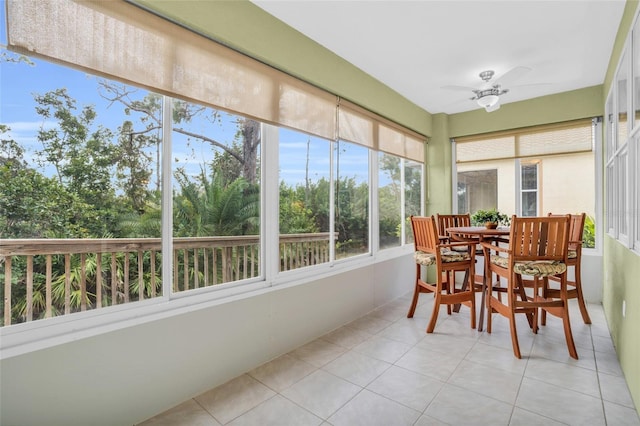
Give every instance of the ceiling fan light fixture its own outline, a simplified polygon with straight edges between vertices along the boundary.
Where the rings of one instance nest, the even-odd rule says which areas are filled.
[[[477,101],[478,105],[486,109],[489,108],[493,107],[495,105],[499,102],[499,96],[495,94],[491,94],[483,96],[482,96],[477,99]]]

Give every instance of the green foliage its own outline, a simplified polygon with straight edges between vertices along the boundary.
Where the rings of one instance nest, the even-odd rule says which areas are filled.
[[[304,189],[301,185],[294,189],[281,182],[280,187],[280,200],[279,204],[280,228],[279,233],[284,234],[309,233],[319,232],[314,216],[313,210],[305,206],[304,193]]]
[[[96,113],[93,106],[85,106],[78,111],[75,101],[64,88],[48,92],[43,95],[35,95],[36,111],[45,121],[54,120],[57,125],[52,128],[40,127],[37,138],[44,148],[38,153],[38,160],[42,166],[51,165],[55,168],[58,183],[81,202],[89,206],[93,213],[94,220],[84,222],[83,226],[90,235],[101,235],[112,230],[116,214],[115,193],[111,178],[118,156],[118,149],[112,142],[113,133],[100,125],[95,125]]]
[[[0,238],[82,238],[91,236],[90,226],[99,220],[95,211],[76,195],[70,192],[55,179],[45,177],[32,169],[21,166],[17,161],[0,161]]]
[[[486,222],[496,223],[500,225],[508,226],[510,223],[510,218],[505,214],[503,214],[498,211],[494,209],[489,210],[479,210],[471,216],[471,221],[473,225],[480,226],[484,226]]]
[[[595,224],[594,219],[590,216],[586,216],[585,221],[583,233],[583,248],[595,248]]]
[[[208,177],[203,169],[193,182],[184,171],[178,171],[175,176],[182,191],[174,198],[174,236],[181,236],[248,235],[258,233],[260,220],[259,211],[259,187],[251,185],[243,178],[237,178],[225,187],[223,175],[212,171]]]

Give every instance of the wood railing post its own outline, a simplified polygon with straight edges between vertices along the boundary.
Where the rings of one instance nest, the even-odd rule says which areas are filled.
[[[12,256],[6,256],[4,260],[5,271],[4,294],[4,325],[10,325],[12,317],[11,313],[12,305],[11,300],[12,294],[11,290],[12,270],[11,266],[12,260]]]

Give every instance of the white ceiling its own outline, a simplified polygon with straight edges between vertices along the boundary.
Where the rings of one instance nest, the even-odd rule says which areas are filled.
[[[559,1],[554,0],[502,1],[475,0],[469,1],[398,0],[374,1],[370,0],[348,1],[326,0],[252,0],[255,4],[364,71],[431,113],[456,113],[479,108],[475,101],[469,99],[474,93],[442,88],[451,85],[479,88],[483,83],[478,74],[485,70],[494,70],[497,78],[515,67],[527,67],[532,70],[510,84],[502,86],[511,91],[501,96],[501,104],[602,84],[625,4],[625,0],[581,0]]]

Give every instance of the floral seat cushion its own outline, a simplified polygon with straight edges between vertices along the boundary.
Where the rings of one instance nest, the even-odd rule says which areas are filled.
[[[568,257],[569,259],[573,259],[577,258],[577,250],[573,249],[569,249],[568,252]]]
[[[561,274],[565,272],[567,268],[565,262],[555,261],[532,261],[528,262],[516,262],[514,265],[514,272],[518,274],[531,276],[544,277]],[[508,268],[508,258],[503,256],[491,255],[491,263],[503,268]]]
[[[416,262],[417,263],[421,265],[426,266],[432,265],[436,263],[436,259],[435,255],[428,253],[420,251],[416,251],[415,253],[414,251],[414,258]]]
[[[443,249],[441,251],[441,258],[443,263],[457,262],[470,260],[470,254],[467,252],[460,252]],[[414,256],[415,262],[421,265],[427,266],[432,265],[436,263],[436,259],[435,255],[428,253],[420,251],[415,251]]]

